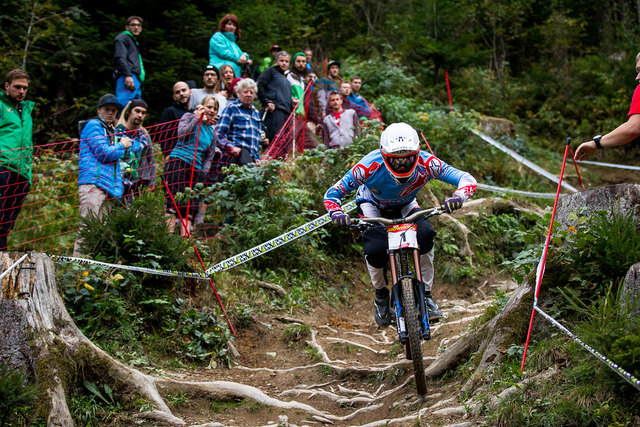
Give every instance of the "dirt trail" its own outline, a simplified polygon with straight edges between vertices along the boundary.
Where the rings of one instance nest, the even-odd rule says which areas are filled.
[[[174,405],[172,412],[192,425],[256,426],[271,425],[287,425],[294,426],[327,424],[360,426],[393,425],[403,426],[428,425],[476,425],[480,420],[466,413],[463,402],[459,401],[461,383],[455,377],[428,382],[429,391],[422,399],[416,394],[411,362],[406,360],[394,327],[378,329],[373,322],[371,293],[364,293],[364,285],[357,285],[351,306],[339,309],[320,303],[309,312],[296,318],[270,315],[256,315],[253,326],[240,332],[234,341],[240,354],[231,370],[225,368],[189,370],[172,374],[174,378],[189,381],[229,381],[257,388],[263,402],[269,402],[269,398],[284,402],[298,402],[291,407],[276,407],[250,399],[213,403],[204,396]],[[447,347],[464,335],[466,328],[494,301],[490,298],[497,289],[511,290],[516,284],[501,278],[467,287],[434,289],[434,294],[446,318],[432,328],[432,340],[422,344],[426,367]],[[296,341],[294,337],[287,342],[283,339],[286,328],[295,323],[303,323],[311,328],[310,336]]]

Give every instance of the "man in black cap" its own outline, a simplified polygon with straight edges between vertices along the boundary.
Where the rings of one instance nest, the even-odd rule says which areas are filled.
[[[197,107],[206,96],[214,96],[218,102],[218,110],[220,114],[226,106],[227,100],[223,95],[219,93],[220,87],[219,71],[214,65],[207,65],[203,70],[203,87],[199,88],[191,89],[191,96],[190,105],[192,110],[195,110]]]
[[[328,63],[328,74],[320,80],[317,84],[318,101],[320,106],[320,112],[323,120],[325,118],[331,92],[338,92],[338,87],[343,81],[339,74],[341,63],[334,60]]]
[[[78,187],[80,205],[79,210],[80,217],[85,217],[91,214],[101,218],[105,201],[121,197],[123,193],[123,187],[120,166],[120,160],[130,148],[133,152],[140,149],[132,146],[132,140],[125,136],[117,136],[114,126],[118,112],[122,107],[114,94],[106,94],[99,99],[97,110],[98,116],[80,123],[79,160]],[[74,247],[74,256],[79,255],[82,242],[78,239]]]
[[[154,154],[151,137],[148,132],[142,125],[147,114],[148,106],[144,100],[140,99],[133,99],[124,109],[118,122],[116,130],[119,136],[125,136],[130,138],[133,146],[140,146],[140,150],[139,154],[130,150],[125,155],[121,162],[121,168],[124,190],[121,200],[128,205],[132,200],[133,196],[138,194],[146,187],[154,188],[156,179],[156,168],[154,158]]]

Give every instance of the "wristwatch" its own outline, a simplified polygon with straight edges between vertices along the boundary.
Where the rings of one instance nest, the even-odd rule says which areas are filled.
[[[596,146],[598,149],[602,149],[603,148],[600,141],[601,141],[602,135],[597,135],[593,137],[593,141],[594,141]]]

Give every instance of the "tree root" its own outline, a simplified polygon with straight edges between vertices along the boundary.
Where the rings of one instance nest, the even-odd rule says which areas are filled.
[[[278,295],[282,297],[286,297],[287,293],[285,289],[278,285],[273,284],[266,282],[258,280],[255,280],[255,283],[260,287],[269,290],[273,291]]]
[[[127,366],[112,358],[83,335],[66,311],[55,282],[55,271],[52,261],[44,254],[30,253],[29,261],[35,265],[35,269],[17,269],[4,278],[0,294],[0,300],[12,301],[11,310],[21,313],[26,322],[28,334],[32,340],[31,349],[35,366],[30,367],[45,393],[42,400],[48,409],[48,424],[55,426],[72,426],[73,422],[67,403],[67,394],[77,382],[77,371],[81,369],[84,374],[112,387],[118,397],[127,397],[135,393],[154,406],[152,410],[133,414],[135,418],[173,425],[185,425],[186,421],[174,415],[162,396],[167,392],[177,390],[189,394],[223,400],[248,399],[263,405],[285,410],[300,411],[320,422],[341,425],[363,413],[375,411],[384,406],[383,400],[406,389],[414,379],[408,374],[403,382],[386,391],[384,383],[374,393],[345,387],[332,381],[282,391],[279,396],[295,395],[318,396],[332,401],[341,406],[363,406],[346,415],[338,416],[294,400],[286,401],[270,396],[256,387],[227,381],[193,382],[153,376]],[[479,349],[482,359],[475,376],[479,374],[491,361],[482,362],[498,350],[510,322],[499,323],[520,306],[528,290],[520,287],[499,316],[453,344],[437,357],[424,357],[425,361],[433,362],[426,370],[427,377],[432,378],[453,367],[467,355]],[[318,333],[313,329],[307,344],[316,350],[321,362],[284,369],[234,367],[245,371],[263,371],[279,374],[327,366],[340,375],[358,374],[368,377],[379,372],[390,372],[401,367],[409,372],[413,362],[403,359],[392,362],[366,365],[342,360],[332,360],[318,340]],[[341,343],[354,346],[381,355],[387,354],[389,346],[395,343],[383,329],[378,337],[357,331],[345,332],[359,338],[323,337],[322,343]],[[400,418],[377,421],[369,425],[385,425],[420,420],[427,410],[423,408],[416,413]],[[482,314],[475,314],[461,319],[441,324],[434,328],[469,322]],[[10,265],[16,256],[4,252],[0,257],[0,265]],[[465,306],[463,313],[476,313],[484,304]],[[409,410],[423,399],[412,396],[415,401],[404,400],[405,409]],[[296,319],[286,318],[281,320],[300,322]],[[325,327],[331,331],[338,335],[334,329]],[[441,346],[449,343],[443,339]],[[493,334],[486,339],[489,330]]]

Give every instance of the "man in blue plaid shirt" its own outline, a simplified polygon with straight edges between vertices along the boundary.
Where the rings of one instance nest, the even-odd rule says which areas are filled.
[[[238,99],[229,103],[226,107],[217,123],[216,127],[222,137],[228,141],[225,145],[229,148],[237,163],[241,165],[254,162],[260,158],[260,154],[259,150],[262,130],[262,122],[260,118],[258,110],[252,105],[257,89],[256,81],[246,78],[236,84]]]

